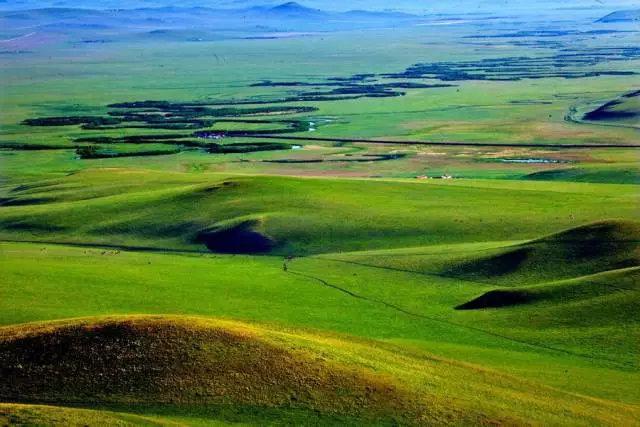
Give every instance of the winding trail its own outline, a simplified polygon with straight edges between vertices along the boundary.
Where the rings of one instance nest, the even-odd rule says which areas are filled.
[[[597,357],[586,354],[579,353],[564,349],[526,341],[493,332],[480,328],[459,323],[435,317],[413,312],[397,305],[378,299],[359,294],[343,287],[330,283],[322,278],[289,269],[287,269],[286,273],[306,278],[322,285],[340,292],[353,298],[384,306],[405,315],[467,330],[480,333],[521,345],[572,356],[593,361],[604,362],[625,369],[633,368],[631,365],[617,360],[601,357]]]
[[[285,273],[302,277],[355,299],[383,306],[404,315],[483,334],[508,341],[517,344],[548,351],[565,354],[583,359],[609,364],[624,369],[634,369],[634,365],[616,360],[603,357],[596,357],[542,344],[529,342],[476,327],[459,323],[436,317],[414,312],[392,303],[352,291],[344,287],[333,284],[321,278],[299,271],[292,270],[289,265],[291,261],[285,261]],[[18,243],[63,246],[96,249],[119,250],[134,252],[169,253],[188,256],[199,255],[204,256],[212,254],[207,252],[173,249],[133,246],[81,243],[72,243],[48,241],[36,241],[1,239],[0,243]],[[434,276],[451,279],[450,277],[389,267],[377,266],[367,264],[327,258],[320,258],[327,261],[348,263],[365,267],[382,269],[426,276]],[[492,285],[484,282],[472,282],[477,284]],[[631,289],[620,289],[627,291],[636,291]]]

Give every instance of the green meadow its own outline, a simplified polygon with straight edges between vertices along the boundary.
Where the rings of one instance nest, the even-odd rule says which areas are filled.
[[[325,32],[281,38],[224,37],[192,43],[162,32],[163,40],[133,33],[104,44],[58,41],[0,57],[0,425],[637,425],[640,418],[640,167],[638,161],[638,94],[640,59],[631,51],[587,66],[557,52],[606,56],[606,47],[637,44],[638,31],[586,37],[576,30],[552,47],[534,35],[513,41],[476,38],[480,27],[465,24]],[[437,73],[456,73],[460,64],[479,73],[460,77],[414,75],[426,61],[438,62]],[[487,57],[514,62],[491,69]],[[497,24],[493,31],[506,32],[512,25]]]

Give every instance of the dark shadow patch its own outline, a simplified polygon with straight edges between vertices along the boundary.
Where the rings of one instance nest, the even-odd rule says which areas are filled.
[[[521,267],[529,258],[533,250],[531,247],[523,247],[490,258],[468,262],[454,268],[449,274],[456,275],[465,275],[472,274],[484,277],[494,277],[503,276],[518,271]]]
[[[53,198],[0,198],[0,206],[24,206],[42,204],[54,202],[56,200]]]
[[[0,229],[11,231],[30,232],[35,234],[44,233],[50,233],[67,231],[67,228],[50,224],[42,224],[32,223],[21,221],[16,221],[14,222],[0,223]]]
[[[180,153],[181,149],[165,150],[149,150],[145,151],[123,152],[101,149],[95,146],[90,146],[86,147],[81,147],[75,150],[77,157],[84,160],[91,159],[107,159],[129,157],[141,157],[154,156],[171,155]]]
[[[197,241],[204,244],[211,252],[231,254],[255,254],[266,253],[270,251],[276,246],[276,242],[270,238],[258,232],[253,228],[257,225],[257,221],[248,221],[227,229],[220,229],[200,232],[197,237]]]
[[[533,297],[529,294],[521,291],[505,290],[495,290],[486,293],[477,298],[454,308],[457,310],[471,310],[506,307],[525,304],[533,301]]]
[[[629,98],[640,97],[640,90],[636,90],[636,91],[631,92],[624,95],[622,96],[625,98]]]
[[[637,117],[640,117],[640,111],[627,110],[623,108],[624,106],[621,100],[614,100],[609,102],[608,102],[594,110],[587,113],[583,116],[583,120],[592,121],[618,120],[623,119],[629,119]]]
[[[517,286],[527,283],[540,283],[546,281],[554,281],[599,273],[616,269],[640,265],[640,229],[637,222],[623,220],[608,220],[572,228],[498,253],[473,260],[466,260],[445,269],[442,273],[451,276],[477,281],[488,281],[493,284],[499,283]]]

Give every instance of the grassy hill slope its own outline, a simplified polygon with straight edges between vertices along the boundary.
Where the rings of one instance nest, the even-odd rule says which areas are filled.
[[[631,295],[625,294],[625,304],[631,309],[638,304],[636,292],[640,286],[640,267],[631,268],[605,272],[573,279],[545,284],[490,291],[475,299],[456,308],[461,309],[473,309],[506,307],[524,304],[546,303],[548,305],[562,306],[566,309],[568,303],[583,303],[588,300],[596,299],[620,292],[628,291]],[[616,310],[611,310],[613,315],[617,310],[623,316],[622,320],[632,321],[637,319],[637,312],[620,310],[620,303],[614,300]],[[591,308],[592,312],[607,308],[607,301],[600,301]],[[614,321],[616,316],[608,316],[607,321]],[[556,316],[557,319],[563,316]]]
[[[591,182],[598,183],[640,184],[640,166],[636,163],[613,165],[584,165],[580,167],[575,167],[536,172],[525,175],[524,179],[530,180],[549,181]]]
[[[524,242],[486,242],[482,243],[409,248],[404,249],[357,252],[330,257],[341,261],[381,268],[397,269],[422,274],[458,279],[486,286],[519,286],[580,277],[640,265],[640,223],[630,220],[613,219],[590,223]]]
[[[237,324],[191,319],[132,318],[92,322],[71,322],[59,324],[5,328],[1,333],[0,353],[6,380],[0,388],[0,399],[82,404],[143,404],[189,406],[225,405],[279,407],[308,410],[327,415],[336,414],[374,420],[394,419],[404,423],[426,421],[427,407],[422,408],[418,398],[401,389],[387,378],[348,367],[307,351],[297,349],[285,340],[284,334],[276,343],[261,329]]]
[[[563,319],[534,305],[498,310],[458,311],[455,307],[499,286],[447,277],[438,274],[406,271],[401,263],[387,267],[348,262],[349,256],[335,254],[295,259],[284,272],[282,258],[185,253],[166,254],[44,244],[2,243],[0,247],[0,289],[0,324],[9,325],[24,322],[86,316],[165,313],[227,318],[290,327],[336,332],[371,339],[401,343],[403,347],[495,369],[575,393],[628,402],[638,402],[637,351],[638,324],[624,319],[624,305],[607,305],[612,312],[595,315],[588,306],[581,312],[579,303],[571,308],[571,318]],[[500,248],[504,243],[438,246],[424,249],[441,257],[472,253],[480,248]],[[528,317],[538,316],[537,322],[530,324]],[[520,319],[509,318],[521,312]],[[536,325],[545,321],[544,329]]]
[[[517,285],[582,276],[640,265],[640,222],[608,220],[590,224],[571,229],[523,244],[508,248],[499,253],[459,263],[444,270],[444,274],[469,280],[484,281],[506,285]]]
[[[408,418],[413,423],[520,423],[534,418],[552,424],[628,424],[637,417],[638,392],[637,347],[640,323],[633,309],[637,306],[638,224],[633,221],[639,198],[635,186],[476,180],[428,181],[316,179],[208,174],[161,173],[135,170],[97,169],[17,186],[3,186],[0,218],[0,320],[9,343],[24,333],[30,339],[4,347],[11,361],[29,354],[93,354],[99,357],[69,359],[61,366],[79,372],[99,372],[73,384],[59,383],[19,390],[29,403],[82,404],[119,413],[128,412],[135,401],[138,415],[169,422],[297,422],[309,418],[344,424]],[[280,371],[234,352],[238,329],[251,331],[250,352],[277,351],[278,359],[260,358],[275,363],[285,360],[297,379],[274,377]],[[90,316],[158,315],[203,316],[265,325],[249,326],[215,320],[191,321],[175,317],[95,320],[13,328],[18,323]],[[526,302],[496,309],[454,310],[486,293],[504,289],[527,294]],[[115,379],[105,345],[135,364],[126,380]],[[21,387],[49,376],[52,363],[31,359]],[[224,382],[225,374],[257,369],[249,391]],[[344,383],[307,383],[309,369],[330,380],[335,371]],[[299,392],[294,403],[282,397],[298,387],[323,391],[318,397]],[[233,354],[223,360],[241,360],[238,369],[216,362],[212,354]],[[168,371],[145,372],[140,366],[166,366]],[[19,400],[7,387],[3,396],[7,402]],[[283,269],[283,255],[299,255]],[[221,327],[235,338],[219,341]],[[57,344],[78,350],[70,353],[56,350]],[[227,373],[213,375],[212,364]]]
[[[394,250],[320,255],[321,259],[349,267],[359,275],[356,281],[323,271],[321,265],[305,265],[308,275],[310,271],[332,283],[341,283],[345,288],[417,313],[424,313],[424,305],[432,305],[428,313],[446,314],[450,319],[529,343],[578,353],[589,357],[624,360],[632,366],[637,366],[637,341],[640,337],[637,308],[640,301],[638,269],[640,265],[638,222],[609,220],[582,226],[523,243],[491,242],[469,245],[450,245]],[[382,279],[384,272],[399,274],[408,273],[422,278],[422,284],[417,290],[413,284],[404,285]],[[449,311],[456,308],[463,312],[460,316],[452,316]],[[435,300],[445,305],[434,312]],[[368,269],[372,271],[367,278],[362,276]],[[440,290],[434,295],[433,288],[437,286]],[[364,285],[367,281],[378,285]]]
[[[628,126],[634,128],[639,128],[640,112],[640,89],[623,95],[613,100],[607,102],[583,115],[583,120],[600,124],[619,126]]]
[[[203,417],[226,422],[246,420],[258,415],[274,423],[311,422],[351,424],[439,424],[443,422],[458,424],[519,424],[532,417],[552,423],[629,423],[637,413],[633,407],[578,396],[477,367],[404,351],[396,347],[371,342],[291,331],[280,331],[242,323],[204,319],[157,316],[92,319],[12,326],[0,329],[0,354],[8,379],[0,388],[0,398],[6,401],[22,400],[55,402],[62,405],[82,401],[84,405],[115,408],[135,405],[136,412],[154,417],[158,412],[184,418]]]
[[[125,427],[134,426],[174,426],[178,423],[128,414],[102,410],[93,410],[59,407],[48,405],[14,404],[0,403],[0,423],[4,425],[27,425],[31,426],[60,425],[92,425]]]
[[[506,182],[502,184],[463,180],[453,183],[284,178],[269,176],[237,176],[173,174],[146,171],[101,169],[82,172],[65,177],[6,189],[3,205],[0,209],[0,238],[7,240],[41,241],[205,251],[209,248],[221,252],[251,253],[302,254],[478,241],[528,239],[574,225],[608,217],[633,218],[636,212],[638,194],[632,186],[621,186]],[[269,243],[255,247],[256,241]]]

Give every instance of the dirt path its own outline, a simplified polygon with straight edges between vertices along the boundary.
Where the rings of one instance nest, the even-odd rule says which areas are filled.
[[[565,354],[583,359],[614,365],[626,369],[631,367],[626,363],[603,357],[599,357],[572,351],[565,349],[519,339],[480,328],[436,317],[413,312],[396,305],[380,299],[373,298],[353,292],[343,287],[332,284],[321,278],[303,273],[298,271],[293,271],[289,268],[286,273],[309,279],[321,285],[335,290],[353,298],[384,306],[399,313],[412,317],[447,325],[452,327],[464,329],[471,331],[476,332],[522,345],[552,352]]]

